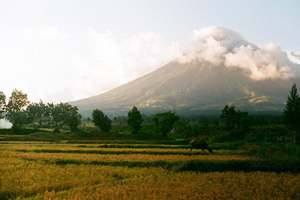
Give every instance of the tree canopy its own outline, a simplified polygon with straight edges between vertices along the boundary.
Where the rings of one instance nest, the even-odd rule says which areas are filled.
[[[5,112],[6,98],[5,94],[1,91],[0,92],[0,119],[3,118],[2,113]]]
[[[222,113],[220,117],[221,117],[223,124],[223,128],[230,131],[234,134],[232,135],[240,135],[242,134],[249,129],[250,125],[250,119],[248,115],[248,112],[243,112],[239,110],[237,112],[232,104],[232,106],[225,105],[225,106],[221,111]]]
[[[27,117],[25,111],[26,107],[29,103],[29,101],[26,93],[23,93],[22,91],[15,89],[12,93],[6,106],[5,105],[6,118],[13,124],[12,128],[15,130],[22,128],[27,122]]]
[[[152,115],[152,120],[155,124],[158,129],[162,134],[163,136],[167,136],[167,132],[168,133],[175,127],[173,127],[175,122],[181,118],[175,114],[177,113],[171,111],[167,111],[169,112],[158,113],[154,115]]]
[[[283,112],[285,119],[286,124],[292,127],[292,128],[296,128],[300,127],[300,98],[297,89],[296,84],[294,84],[291,89],[290,91],[290,95],[288,96],[285,108]]]
[[[93,120],[92,120],[94,124],[98,127],[103,131],[109,133],[112,127],[111,122],[112,124],[112,120],[108,118],[108,116],[103,113],[104,112],[98,109],[94,109],[96,110],[93,110],[92,114]]]
[[[286,125],[288,125],[291,129],[293,133],[293,135],[292,133],[295,142],[299,142],[300,140],[300,130],[299,132],[300,124],[300,98],[297,89],[296,84],[294,84],[291,89],[290,91],[290,95],[288,96],[285,108],[283,112],[284,117]]]
[[[143,119],[141,114],[139,110],[138,112],[138,109],[134,106],[128,113],[128,117],[127,121],[128,125],[132,127],[134,129],[133,132],[134,133],[138,133],[140,131],[142,123],[143,123]]]

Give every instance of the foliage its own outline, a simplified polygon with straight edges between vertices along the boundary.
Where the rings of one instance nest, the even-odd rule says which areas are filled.
[[[127,121],[127,117],[125,116],[116,116],[115,118],[114,116],[112,123],[115,125],[127,125],[128,124]]]
[[[78,129],[78,125],[80,125],[81,121],[81,116],[78,112],[78,110],[77,106],[73,106],[67,103],[60,103],[55,105],[52,103],[48,103],[48,107],[51,114],[51,118],[55,125],[55,130],[53,130],[57,133],[60,132],[60,128],[59,130],[60,125],[66,125],[70,127],[71,131],[75,131]]]
[[[132,127],[134,129],[132,133],[136,134],[137,133],[140,131],[142,123],[143,123],[143,119],[141,114],[139,110],[138,112],[138,109],[134,106],[128,113],[128,117],[127,121],[128,125]]]
[[[296,84],[294,84],[291,89],[290,91],[290,95],[288,97],[285,108],[283,112],[286,124],[294,131],[295,135],[295,137],[294,135],[296,141],[300,140],[300,134],[299,130],[300,126],[300,98],[297,89]]]
[[[17,130],[23,127],[24,125],[28,123],[28,119],[26,114],[25,111],[26,106],[29,104],[29,101],[27,97],[27,94],[22,92],[22,91],[15,89],[12,93],[10,98],[6,106],[5,105],[6,117],[13,125],[12,128],[14,129],[12,130]]]
[[[48,105],[46,105],[41,99],[39,103],[30,103],[27,107],[26,111],[28,116],[28,119],[30,123],[36,122],[39,123],[39,126],[42,127],[43,123],[49,122],[50,120],[50,113],[51,115]]]
[[[92,114],[93,120],[92,120],[94,124],[98,127],[103,131],[108,133],[108,131],[109,133],[112,127],[111,122],[112,124],[112,120],[108,118],[108,116],[103,113],[104,112],[98,109],[94,109],[96,110],[93,110]]]
[[[234,106],[233,105],[231,106],[226,105],[221,111],[222,112],[221,116],[220,116],[222,120],[223,126],[225,129],[226,130],[230,130],[232,134],[237,136],[242,135],[243,135],[245,131],[247,131],[250,127],[250,119],[248,115],[248,112],[244,112],[240,111],[241,110],[236,111]]]
[[[162,113],[158,113],[154,115],[152,115],[152,120],[155,124],[158,129],[162,134],[164,136],[165,136],[175,127],[173,127],[175,122],[181,118],[175,114],[177,113],[170,111],[167,112]]]
[[[47,105],[48,105],[51,115],[51,121],[54,123],[55,127],[55,128],[59,130],[59,127],[58,129],[60,122],[61,124],[64,118],[63,113],[63,103],[58,104],[56,105],[52,103],[48,103]]]
[[[3,118],[2,113],[5,112],[6,98],[5,94],[1,91],[0,92],[0,119]]]
[[[78,113],[78,109],[77,106],[73,106],[69,104],[65,103],[64,105],[63,103],[63,112],[64,118],[63,120],[64,124],[65,124],[70,127],[71,131],[77,131],[78,129],[78,125],[80,125],[82,116]]]
[[[175,133],[184,137],[184,138],[188,138],[188,137],[192,136],[191,132],[191,127],[188,122],[181,120],[177,120],[174,124],[174,129]]]

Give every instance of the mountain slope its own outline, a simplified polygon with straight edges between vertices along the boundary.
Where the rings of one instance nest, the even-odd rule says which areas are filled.
[[[116,111],[120,112],[122,111],[126,112],[134,106],[141,110],[219,110],[227,104],[232,104],[236,106],[240,109],[262,111],[274,110],[279,111],[283,109],[286,98],[293,83],[300,81],[295,79],[285,80],[274,80],[254,81],[240,69],[231,69],[222,65],[218,66],[213,66],[209,63],[196,61],[188,63],[181,63],[173,61],[153,72],[103,94],[70,103],[79,107],[80,111],[85,112],[91,112],[96,108],[109,112]]]
[[[266,44],[260,47],[247,41],[238,33],[228,29],[219,27],[210,27],[194,32],[193,40],[188,43],[181,51],[180,57],[153,72],[103,94],[85,99],[73,102],[71,104],[78,106],[81,112],[90,113],[97,108],[107,112],[128,112],[134,105],[140,110],[156,111],[161,110],[177,110],[191,111],[216,110],[220,111],[226,104],[232,104],[242,110],[265,111],[282,111],[291,87],[296,82],[299,86],[300,69],[300,65],[290,59],[296,58],[298,54],[293,52],[289,55],[285,52],[277,45],[272,43]]]

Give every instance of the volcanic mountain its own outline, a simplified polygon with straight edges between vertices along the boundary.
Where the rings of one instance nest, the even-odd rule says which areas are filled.
[[[78,106],[81,111],[91,113],[95,108],[108,112],[128,112],[134,105],[140,110],[152,112],[165,110],[192,111],[209,111],[216,110],[220,111],[226,104],[234,105],[240,109],[258,111],[282,111],[290,89],[295,82],[300,83],[299,79],[281,80],[273,80],[255,81],[251,79],[240,69],[232,69],[222,66],[211,66],[207,63],[192,62],[187,64],[175,62],[171,62],[151,73],[103,94],[73,102],[71,104]]]
[[[266,45],[260,48],[248,42],[235,32],[222,28],[214,27],[196,34],[198,36],[189,44],[194,48],[187,48],[183,53],[181,58],[175,59],[167,64],[148,74],[100,95],[72,102],[70,104],[78,106],[80,112],[86,115],[91,115],[92,111],[97,108],[108,113],[126,113],[134,106],[145,113],[154,113],[160,111],[174,110],[178,112],[183,112],[206,113],[209,111],[219,111],[227,104],[233,105],[241,110],[252,111],[282,111],[286,102],[289,91],[294,83],[300,84],[300,80],[295,74],[294,68],[300,65],[292,63],[287,57],[287,54],[280,49],[277,45],[271,44]]]

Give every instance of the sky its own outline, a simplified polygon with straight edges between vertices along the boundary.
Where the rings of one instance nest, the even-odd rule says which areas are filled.
[[[42,0],[0,0],[0,68],[1,72],[0,91],[4,92],[8,99],[14,89],[22,90],[32,103],[40,101],[57,103],[74,101],[103,93],[153,71],[181,55],[184,48],[191,41],[195,41],[195,35],[201,34],[210,27],[223,27],[238,33],[237,37],[241,37],[247,41],[260,47],[260,56],[272,51],[274,56],[283,51],[300,53],[300,0],[294,0],[162,0]],[[250,50],[246,47],[238,49],[233,53],[224,52],[222,59],[233,66],[238,65],[243,68],[243,62],[237,59],[237,55],[243,55]],[[263,72],[253,68],[253,78],[261,79]],[[282,67],[280,72],[289,77],[291,72]],[[264,69],[265,73],[274,73]]]

